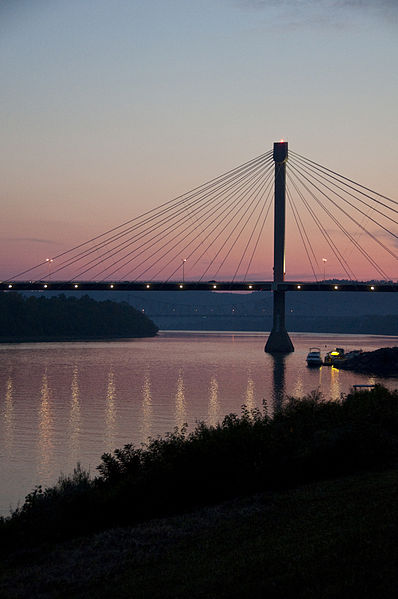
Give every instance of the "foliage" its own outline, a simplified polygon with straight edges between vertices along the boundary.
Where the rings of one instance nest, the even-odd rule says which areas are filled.
[[[266,411],[242,409],[241,415],[231,414],[215,427],[200,422],[189,435],[185,427],[160,438],[150,439],[146,446],[138,447],[130,444],[103,455],[97,477],[93,478],[78,468],[70,478],[62,477],[55,487],[43,490],[39,487],[28,495],[23,506],[1,522],[0,529],[7,538],[29,537],[33,540],[73,536],[113,526],[132,524],[153,517],[181,512],[196,507],[255,492],[284,489],[308,482],[375,468],[386,468],[397,463],[398,451],[398,391],[391,392],[379,386],[374,389],[342,396],[340,401],[325,400],[319,393],[313,393],[301,399],[287,398],[283,407],[271,418]]]
[[[109,300],[98,302],[86,295],[79,298],[61,295],[48,298],[32,296],[28,297],[12,292],[0,293],[0,338],[51,338],[55,337],[74,338],[78,337],[141,336],[153,336],[159,331],[151,320],[126,302],[114,302]]]

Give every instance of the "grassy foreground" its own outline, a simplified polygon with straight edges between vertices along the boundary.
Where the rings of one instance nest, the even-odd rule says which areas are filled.
[[[134,527],[120,528],[56,545],[45,545],[39,551],[19,549],[21,553],[7,556],[0,567],[0,596],[8,599],[103,598],[172,599],[264,597],[331,599],[350,597],[381,599],[395,597],[398,586],[398,510],[398,473],[394,470],[353,475],[334,480],[306,485],[290,491],[258,495],[226,503],[183,516],[157,520]]]
[[[201,424],[189,435],[183,430],[152,441],[143,449],[130,445],[103,456],[96,479],[77,468],[72,477],[62,479],[50,489],[35,489],[9,518],[0,520],[0,551],[3,559],[0,596],[11,597],[242,597],[342,597],[347,596],[376,597],[393,596],[397,587],[398,529],[398,394],[377,386],[375,390],[346,395],[339,401],[327,401],[315,393],[303,399],[290,399],[271,419],[266,412],[243,410],[241,416],[229,415],[216,428]],[[215,509],[202,507],[219,504]]]

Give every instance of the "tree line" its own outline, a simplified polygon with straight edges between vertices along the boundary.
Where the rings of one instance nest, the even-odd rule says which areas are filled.
[[[158,328],[149,318],[125,302],[103,301],[97,301],[86,295],[78,298],[61,295],[49,298],[32,296],[28,297],[15,292],[0,293],[0,337],[7,340],[29,338],[33,339],[48,338],[133,337],[144,337],[156,335]]]

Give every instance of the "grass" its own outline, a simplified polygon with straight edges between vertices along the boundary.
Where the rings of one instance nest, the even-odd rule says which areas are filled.
[[[119,597],[166,598],[237,597],[329,598],[359,596],[363,598],[395,596],[397,587],[398,529],[398,392],[378,387],[341,397],[340,401],[328,401],[315,392],[301,399],[290,398],[271,419],[265,411],[242,409],[241,415],[230,414],[215,428],[201,423],[190,433],[183,429],[150,441],[146,447],[126,446],[103,456],[94,479],[78,466],[70,477],[61,477],[55,486],[44,489],[38,486],[10,516],[0,520],[0,597],[14,598]]]
[[[55,545],[46,545],[38,551],[32,550],[2,561],[0,583],[0,596],[9,599],[38,597],[56,599],[95,597],[99,598],[178,599],[264,597],[306,599],[330,599],[359,596],[363,599],[395,597],[398,579],[396,566],[398,557],[398,515],[397,506],[398,474],[395,469],[382,472],[363,473],[305,485],[287,491],[258,494],[244,499],[235,500],[180,516],[154,520],[134,527],[119,528]]]

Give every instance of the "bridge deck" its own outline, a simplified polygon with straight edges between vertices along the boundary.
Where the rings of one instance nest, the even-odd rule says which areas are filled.
[[[290,282],[276,283],[269,281],[239,282],[217,281],[200,282],[188,281],[171,281],[167,282],[151,281],[142,282],[130,281],[113,282],[107,281],[100,282],[82,281],[8,281],[0,283],[0,291],[71,291],[75,290],[84,291],[182,291],[270,291],[274,290],[283,291],[319,291],[378,292],[391,292],[398,291],[398,283],[373,283],[351,282],[338,283],[322,282]]]

